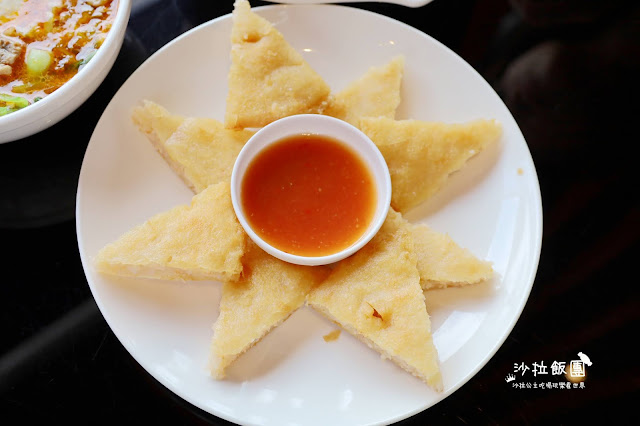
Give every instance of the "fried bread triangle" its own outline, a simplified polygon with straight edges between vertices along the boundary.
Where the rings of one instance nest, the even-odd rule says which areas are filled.
[[[390,173],[393,188],[391,206],[398,211],[405,212],[425,201],[443,186],[450,174],[462,168],[468,159],[499,139],[501,132],[501,125],[496,120],[477,120],[461,124],[450,124],[412,120],[396,121],[388,118],[381,117],[377,118],[364,118],[360,120],[360,128],[379,148],[387,163]]]
[[[417,258],[417,267],[420,274],[420,283],[424,290],[474,284],[491,278],[493,273],[491,263],[479,260],[468,250],[455,243],[451,237],[433,230],[425,225],[409,225],[414,242],[414,247]]]
[[[378,67],[372,67],[361,77],[333,96],[324,114],[341,119],[357,127],[361,117],[377,117],[381,116],[393,119],[401,99],[400,90],[405,60],[403,56],[397,56],[385,65]]]
[[[241,258],[245,250],[246,236],[234,213],[231,201],[229,183],[226,182],[211,186],[193,198],[190,205],[177,206],[166,212],[158,214],[123,235],[115,241],[105,246],[96,256],[95,265],[98,272],[129,277],[140,277],[173,280],[237,280],[242,270]]]
[[[210,185],[230,180],[235,161],[240,151],[244,145],[255,132],[247,130],[238,130],[226,129],[221,122],[213,119],[203,118],[187,118],[166,142],[165,147],[171,161],[172,167],[195,193],[201,192]]]
[[[292,115],[306,113],[320,113],[326,108],[330,88],[302,57],[267,20],[254,13],[247,0],[237,0],[234,4],[232,33],[231,66],[228,77],[229,88],[225,116],[225,127],[232,128],[261,127],[280,118]]]
[[[254,132],[247,130],[226,129],[221,122],[208,118],[185,118],[172,115],[162,107],[150,101],[145,101],[143,106],[135,108],[133,115],[134,121],[140,130],[145,133],[156,149],[170,166],[195,193],[199,193],[210,185],[229,180],[235,160],[241,149]],[[177,126],[172,125],[180,118]],[[155,129],[149,132],[144,129]]]
[[[354,255],[338,263],[326,280],[310,292],[307,298],[308,304],[377,351],[385,358],[390,359],[405,370],[420,378],[435,390],[441,391],[443,387],[436,348],[433,343],[429,316],[426,309],[414,252],[413,241],[407,224],[397,212],[391,210],[380,231],[367,245]]]
[[[219,379],[225,378],[225,369],[239,356],[259,341],[274,328],[283,322],[295,311],[304,304],[305,298],[311,289],[318,285],[327,274],[325,267],[313,267],[296,265],[281,261],[268,254],[250,241],[243,260],[244,270],[240,279],[236,282],[227,282],[223,285],[220,306],[220,314],[214,326],[214,333],[211,345],[210,360],[210,368],[212,376]]]
[[[142,106],[138,106],[133,109],[132,115],[132,119],[140,131],[146,135],[149,140],[162,156],[166,158],[164,151],[164,144],[183,122],[185,117],[171,114],[163,107],[151,101],[143,100]]]

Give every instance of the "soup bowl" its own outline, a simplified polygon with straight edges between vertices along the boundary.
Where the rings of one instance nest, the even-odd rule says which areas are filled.
[[[74,111],[89,98],[102,82],[112,67],[121,48],[123,41],[131,9],[131,0],[118,0],[117,10],[111,27],[104,41],[90,61],[69,80],[51,94],[28,106],[0,117],[0,143],[11,142],[37,133],[53,125]]]

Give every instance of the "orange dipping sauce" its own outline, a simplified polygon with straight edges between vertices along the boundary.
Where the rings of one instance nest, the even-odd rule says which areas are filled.
[[[377,198],[374,178],[368,167],[358,155],[344,144],[330,137],[312,134],[303,134],[285,138],[271,145],[258,154],[249,165],[243,178],[241,189],[241,204],[248,222],[254,231],[266,242],[282,251],[299,256],[323,256],[336,253],[352,245],[365,233],[374,216]]]

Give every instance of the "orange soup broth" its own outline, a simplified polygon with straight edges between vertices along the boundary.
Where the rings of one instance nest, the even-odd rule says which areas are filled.
[[[0,76],[0,92],[20,96],[32,102],[54,92],[78,72],[81,63],[100,47],[112,25],[118,6],[119,0],[106,0],[103,5],[97,8],[92,8],[84,0],[63,0],[61,6],[51,10],[48,0],[30,0],[25,2],[17,14],[5,20],[0,20],[0,33],[9,38],[14,38],[27,46],[13,64],[12,75]],[[41,75],[30,75],[25,64],[25,58],[29,48],[36,48],[52,52],[53,62],[49,69]],[[15,33],[14,28],[29,27],[29,22],[42,22],[47,20],[47,15],[53,13],[50,26],[38,25],[29,35],[20,37]]]
[[[325,136],[304,134],[286,138],[268,147],[257,156],[248,167],[242,182],[241,201],[245,215],[251,227],[260,237],[273,246],[287,253],[303,256],[322,256],[336,253],[350,246],[362,236],[372,221],[377,200],[375,181],[368,167],[358,155],[341,142]]]

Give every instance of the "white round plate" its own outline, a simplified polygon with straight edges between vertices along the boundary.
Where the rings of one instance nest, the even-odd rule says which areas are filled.
[[[97,274],[90,263],[100,248],[153,215],[189,201],[193,195],[131,122],[131,109],[143,99],[153,100],[176,114],[224,119],[229,64],[231,17],[227,15],[196,28],[173,41],[146,61],[127,81],[106,108],[89,143],[80,176],[77,200],[77,234],[82,261],[92,293],[107,322],[128,351],[149,373],[176,394],[209,413],[240,424],[281,425],[334,425],[391,423],[425,410],[458,389],[483,367],[504,341],[521,313],[533,283],[540,252],[542,224],[541,201],[536,172],[526,144],[511,114],[491,87],[469,65],[443,45],[415,29],[391,19],[354,8],[329,5],[274,5],[255,10],[274,24],[334,90],[339,90],[374,65],[382,65],[400,53],[407,58],[398,118],[458,122],[484,117],[498,119],[505,129],[500,144],[473,158],[436,196],[406,216],[411,221],[428,223],[432,228],[448,234],[479,257],[493,262],[496,277],[490,282],[465,288],[430,291],[426,295],[445,388],[440,395],[345,332],[334,342],[325,342],[322,337],[337,327],[307,307],[302,308],[234,363],[225,382],[211,379],[206,369],[212,325],[218,316],[219,282],[170,282],[136,279],[117,279]]]

